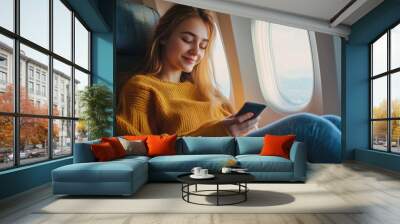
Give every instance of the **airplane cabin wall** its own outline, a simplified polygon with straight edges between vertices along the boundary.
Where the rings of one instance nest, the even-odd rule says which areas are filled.
[[[217,13],[217,17],[220,31],[221,31],[221,38],[223,42],[224,49],[226,53],[228,63],[231,77],[231,94],[230,98],[232,103],[235,110],[239,110],[245,100],[244,95],[244,89],[242,83],[241,71],[240,70],[238,54],[236,48],[231,46],[235,46],[235,39],[233,35],[233,30],[230,15],[219,13]]]
[[[318,52],[319,62],[320,66],[321,82],[322,95],[323,109],[323,114],[333,114],[340,115],[341,110],[339,81],[337,77],[339,76],[337,71],[339,71],[336,65],[334,39],[332,35],[325,34],[321,33],[316,33],[316,37]],[[340,57],[338,61],[340,62]]]
[[[316,39],[320,71],[321,77],[314,77],[314,90],[312,98],[309,104],[302,110],[297,112],[307,112],[317,114],[335,114],[340,116],[340,79],[337,78],[340,74],[337,63],[340,63],[340,59],[335,55],[340,55],[335,53],[334,41],[334,37],[326,34],[316,33]],[[235,43],[228,46],[236,46],[237,57],[239,61],[240,74],[244,91],[243,90],[244,101],[253,101],[262,103],[266,103],[262,95],[259,83],[256,66],[254,59],[253,49],[251,35],[251,20],[247,18],[235,16],[231,15],[231,21]],[[269,106],[262,114],[260,122],[260,126],[268,124],[288,115],[287,113],[272,110]],[[235,88],[231,88],[235,91]],[[244,103],[243,101],[240,105]]]

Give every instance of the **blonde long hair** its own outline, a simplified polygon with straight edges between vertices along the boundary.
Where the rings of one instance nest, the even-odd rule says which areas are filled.
[[[181,81],[188,80],[192,82],[198,90],[202,100],[210,101],[213,104],[222,103],[229,112],[233,114],[233,109],[231,104],[225,96],[213,85],[212,78],[213,70],[211,69],[210,54],[210,50],[212,48],[215,37],[215,29],[213,19],[210,13],[205,10],[183,5],[176,4],[169,9],[160,19],[153,34],[153,36],[147,51],[143,65],[140,71],[143,74],[158,74],[162,69],[163,64],[162,61],[162,46],[161,41],[168,38],[176,27],[185,20],[190,18],[197,17],[201,19],[207,26],[209,33],[209,41],[204,56],[200,62],[195,66],[190,74],[184,73],[181,76]]]

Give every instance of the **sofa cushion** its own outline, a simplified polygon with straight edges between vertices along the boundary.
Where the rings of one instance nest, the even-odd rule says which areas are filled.
[[[118,138],[120,142],[124,148],[126,152],[126,155],[139,155],[143,156],[147,155],[147,149],[144,141],[140,140],[126,140],[125,138],[119,137]]]
[[[79,163],[63,166],[53,170],[53,180],[57,181],[61,181],[66,180],[73,182],[92,182],[97,180],[108,181],[106,180],[119,181],[125,181],[130,177],[125,175],[132,172],[141,170],[143,166],[147,166],[147,162],[150,158],[146,156],[128,156],[123,158],[111,161],[105,162],[101,162]],[[54,176],[54,173],[58,174]]]
[[[175,135],[149,135],[146,140],[147,145],[148,149],[148,156],[155,157],[153,156],[171,155],[175,155],[176,153],[176,145],[177,135],[173,134]]]
[[[181,141],[181,146],[176,154],[194,155],[205,154],[218,154],[235,155],[235,142],[233,137],[183,137]]]
[[[222,155],[210,154],[208,155],[184,155],[164,156],[154,157],[149,160],[149,170],[152,172],[157,171],[170,172],[168,171],[181,172],[191,172],[192,167],[202,167],[208,169],[212,172],[218,171],[226,164],[229,159],[236,159],[230,155]]]
[[[104,137],[100,140],[103,142],[107,142],[110,143],[114,151],[117,158],[121,158],[125,156],[126,156],[126,152],[123,146],[120,142],[118,138],[119,137]]]
[[[237,137],[236,140],[237,144],[236,149],[236,155],[253,154],[258,154],[260,153],[264,143],[263,137]]]
[[[144,184],[148,181],[148,165],[147,163],[148,157],[142,156],[132,156],[112,161],[102,162],[78,163],[60,167],[52,171],[52,177],[53,193],[56,194],[83,195],[130,195],[135,192]]]
[[[151,158],[147,156],[137,155],[131,155],[121,158],[118,159],[113,161],[125,161],[138,160],[146,162]]]
[[[289,160],[282,157],[272,156],[249,155],[239,155],[235,157],[238,161],[241,168],[247,168],[249,172],[292,172],[293,170],[293,165],[292,161]]]
[[[86,163],[80,163],[67,165],[53,170],[53,181],[64,182],[128,182],[132,181],[132,175],[134,171],[141,170],[141,167],[146,166],[145,162],[138,160],[133,160],[129,162],[125,162],[116,160],[117,161]]]
[[[264,145],[260,153],[261,156],[278,156],[283,157],[287,159],[290,159],[289,155],[290,153],[290,149],[296,137],[295,135],[268,135],[268,134],[264,136]]]
[[[113,160],[119,158],[116,154],[116,153],[112,146],[109,142],[104,142],[97,144],[93,144],[91,145],[91,149],[97,161],[101,161],[100,162]]]

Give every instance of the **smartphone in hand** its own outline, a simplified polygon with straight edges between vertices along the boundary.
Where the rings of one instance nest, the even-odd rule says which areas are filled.
[[[242,107],[236,114],[235,116],[237,116],[245,114],[249,112],[252,112],[254,114],[252,118],[249,119],[252,119],[260,115],[260,114],[266,107],[266,105],[252,102],[245,102],[245,103]]]

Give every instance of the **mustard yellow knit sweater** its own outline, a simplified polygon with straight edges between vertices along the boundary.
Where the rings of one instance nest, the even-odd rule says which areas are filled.
[[[221,120],[230,115],[229,111],[224,105],[220,104],[214,106],[208,101],[201,101],[194,86],[190,81],[175,83],[162,80],[153,75],[135,75],[126,83],[120,93],[117,113],[116,118],[118,130],[118,134],[144,135],[149,134],[176,134],[179,136],[225,136],[230,135],[226,128],[221,124]]]

